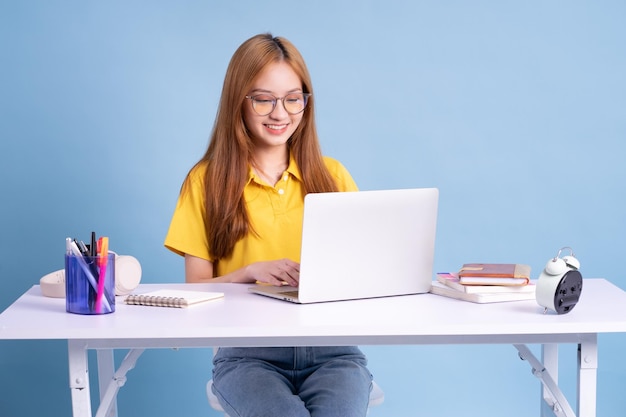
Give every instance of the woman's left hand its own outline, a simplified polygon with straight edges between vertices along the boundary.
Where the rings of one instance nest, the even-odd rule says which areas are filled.
[[[297,286],[299,281],[299,263],[293,261],[289,259],[281,259],[270,261],[258,262],[251,264],[246,267],[246,274],[252,281],[262,282],[277,286],[282,286],[286,285],[293,286]]]

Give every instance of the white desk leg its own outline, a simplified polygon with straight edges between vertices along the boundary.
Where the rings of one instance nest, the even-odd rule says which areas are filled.
[[[596,417],[596,411],[597,375],[598,360],[597,339],[597,334],[584,335],[582,342],[578,346],[578,389],[577,393],[578,401],[578,417]]]
[[[114,358],[114,349],[98,349],[97,352],[98,376],[99,383],[100,403],[102,404],[109,384],[114,378],[115,367]],[[117,402],[115,397],[111,402],[106,417],[117,417]]]
[[[545,370],[552,378],[555,384],[558,385],[558,344],[543,344],[541,347],[542,362]],[[541,412],[540,416],[543,417],[553,416],[554,414],[555,401],[549,389],[543,383],[541,386],[541,397],[542,399],[540,408]]]
[[[69,377],[69,382],[71,393],[73,417],[92,417],[90,393],[86,342],[79,340],[68,340]]]
[[[547,405],[552,407],[551,412],[558,417],[575,417],[573,410],[557,384],[544,364],[535,357],[525,344],[515,344],[521,359],[528,361],[532,368],[532,372],[542,383],[545,390],[542,390],[542,398],[541,415],[545,417],[543,403],[547,403]],[[555,352],[550,352],[550,348],[548,348],[548,356]],[[548,398],[543,398],[545,394]],[[544,348],[542,345],[542,353]]]
[[[96,414],[96,417],[111,417],[110,411],[113,405],[116,405],[117,394],[120,388],[125,384],[127,372],[134,368],[137,360],[145,350],[143,349],[131,349],[124,358],[119,367],[107,381],[101,381],[102,386],[104,387],[101,396],[101,402]]]

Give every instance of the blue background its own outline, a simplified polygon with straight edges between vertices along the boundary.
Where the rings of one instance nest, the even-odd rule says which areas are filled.
[[[112,250],[137,257],[144,267],[144,283],[183,282],[183,259],[167,251],[162,245],[183,177],[207,146],[227,64],[236,47],[251,35],[267,31],[289,38],[302,51],[312,73],[317,105],[317,120],[324,153],[343,161],[362,189],[438,186],[441,192],[435,270],[455,270],[464,262],[515,262],[531,264],[535,278],[561,246],[573,246],[585,277],[604,277],[626,290],[623,268],[626,228],[624,212],[626,137],[626,4],[622,1],[347,1],[318,2],[270,1],[1,1],[0,12],[0,311],[46,274],[63,267],[64,237],[88,239],[91,229],[110,237]],[[366,346],[372,370],[386,394],[386,401],[371,416],[538,415],[539,383],[511,346]],[[146,351],[119,394],[120,411],[129,416],[211,416],[203,388],[210,375],[210,349]],[[71,414],[65,341],[0,341],[0,413],[3,417],[43,415],[64,417]],[[626,335],[603,335],[599,337],[598,412],[600,416],[626,416],[624,389]],[[568,397],[575,397],[575,349],[564,348],[560,380]]]

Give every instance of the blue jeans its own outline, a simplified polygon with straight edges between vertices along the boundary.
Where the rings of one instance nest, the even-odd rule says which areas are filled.
[[[213,391],[227,414],[232,417],[362,417],[366,415],[372,382],[372,376],[367,368],[367,361],[363,353],[356,347],[272,347],[270,348],[220,348],[214,358],[213,381]]]

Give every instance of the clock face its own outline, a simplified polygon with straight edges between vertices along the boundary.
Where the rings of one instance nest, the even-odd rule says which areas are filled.
[[[557,286],[555,292],[554,305],[555,309],[558,314],[565,314],[572,310],[579,300],[582,290],[582,276],[580,272],[576,270],[572,270],[565,273],[563,277]]]

